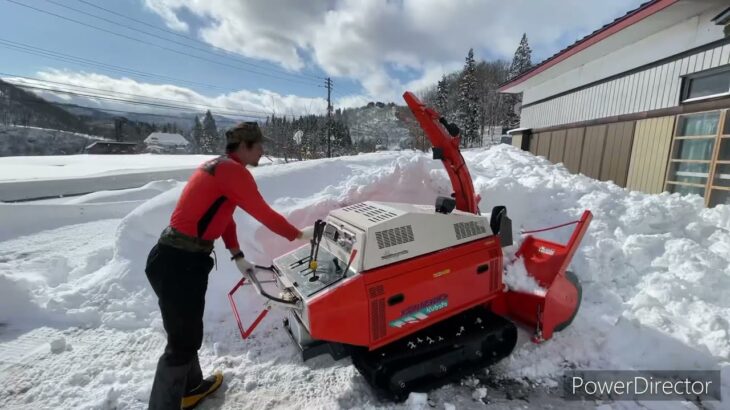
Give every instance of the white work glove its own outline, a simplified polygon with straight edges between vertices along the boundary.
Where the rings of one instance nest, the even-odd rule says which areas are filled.
[[[250,275],[254,273],[255,266],[243,257],[235,258],[235,262],[237,267],[243,276],[244,275],[248,274]]]
[[[302,236],[298,239],[305,241],[310,241],[313,237],[314,226],[307,226],[301,230]]]

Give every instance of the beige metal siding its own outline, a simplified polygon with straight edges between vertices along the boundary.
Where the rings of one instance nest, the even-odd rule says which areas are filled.
[[[550,149],[550,140],[551,132],[543,132],[539,134],[537,150],[537,155],[539,156],[548,157]]]
[[[521,148],[523,139],[523,135],[521,134],[517,134],[512,136],[512,145],[518,148]]]
[[[635,128],[626,187],[630,189],[650,193],[658,193],[663,191],[664,181],[674,125],[675,116],[668,116],[637,121]]]
[[[608,125],[600,175],[600,179],[606,181],[612,181],[620,186],[625,187],[626,183],[632,145],[634,130],[634,121],[614,123]]]
[[[730,64],[730,44],[723,44],[711,49],[671,61],[661,65],[621,77],[533,105],[525,102],[526,107],[522,107],[520,127],[528,128],[543,128],[620,115],[666,108],[679,105],[680,76]]]
[[[563,157],[565,148],[566,134],[566,130],[560,130],[552,132],[549,152],[548,157],[549,160],[554,163],[558,163],[563,162]]]
[[[585,136],[582,153],[580,172],[585,175],[596,179],[600,178],[602,156],[604,149],[607,125],[599,125],[597,126],[586,127]]]
[[[584,127],[568,129],[567,131],[563,161],[569,171],[576,174],[580,171],[581,157],[583,145],[583,139],[585,130]]]

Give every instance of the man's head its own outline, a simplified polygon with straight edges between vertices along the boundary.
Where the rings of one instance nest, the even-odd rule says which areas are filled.
[[[235,153],[244,165],[257,166],[260,158],[263,154],[263,135],[257,123],[255,122],[243,122],[226,132],[226,153]]]

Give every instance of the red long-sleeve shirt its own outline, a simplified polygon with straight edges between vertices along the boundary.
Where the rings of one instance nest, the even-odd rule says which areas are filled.
[[[233,214],[237,205],[273,232],[290,240],[295,240],[300,231],[288,222],[285,218],[271,208],[263,199],[251,174],[234,154],[230,154],[226,157],[220,157],[202,164],[193,174],[186,185],[171,217],[170,226],[187,235],[213,241],[222,236],[226,249],[239,248]]]

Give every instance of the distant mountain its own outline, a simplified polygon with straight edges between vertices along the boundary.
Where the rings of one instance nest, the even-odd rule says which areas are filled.
[[[132,112],[104,111],[103,109],[84,107],[72,104],[55,103],[60,107],[91,122],[102,121],[112,121],[116,118],[122,117],[130,121],[159,125],[174,124],[179,128],[186,131],[192,129],[194,121],[196,114],[202,122],[205,112],[184,114],[170,114],[166,115],[156,114],[148,114],[136,112]],[[221,130],[229,128],[238,123],[239,121],[213,113],[217,126]]]
[[[85,122],[77,116],[56,105],[51,103],[10,83],[0,80],[0,124],[13,125],[32,126],[76,132],[89,132]]]
[[[95,141],[101,140],[101,138],[90,135],[54,129],[48,129],[36,127],[30,127],[0,124],[0,156],[51,155],[59,155],[78,154],[83,152],[85,147]]]

